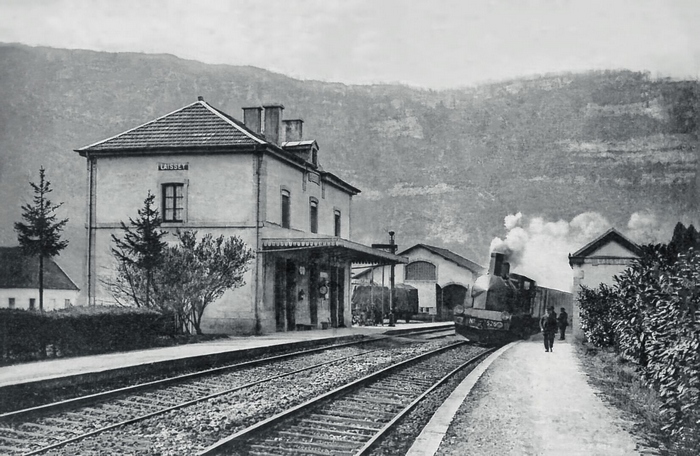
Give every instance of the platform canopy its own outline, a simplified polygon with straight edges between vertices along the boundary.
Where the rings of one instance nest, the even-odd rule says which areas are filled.
[[[396,255],[383,250],[376,249],[344,239],[335,237],[328,238],[265,238],[262,240],[264,252],[287,251],[296,251],[305,252],[311,254],[327,254],[339,259],[349,260],[351,263],[366,264],[388,265],[391,264],[408,263],[408,258],[403,256]]]

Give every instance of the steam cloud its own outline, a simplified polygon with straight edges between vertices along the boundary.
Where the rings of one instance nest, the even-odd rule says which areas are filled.
[[[547,221],[541,217],[527,217],[520,212],[505,216],[504,223],[507,232],[504,238],[493,238],[490,248],[491,252],[505,253],[511,265],[511,271],[525,275],[533,279],[543,286],[571,292],[573,282],[573,272],[568,263],[568,255],[577,251],[613,226],[602,214],[595,212],[586,212],[578,215],[568,222],[564,220],[554,221]],[[628,237],[639,244],[667,242],[672,234],[673,226],[670,222],[660,223],[655,215],[646,211],[632,213],[626,229],[619,229]]]

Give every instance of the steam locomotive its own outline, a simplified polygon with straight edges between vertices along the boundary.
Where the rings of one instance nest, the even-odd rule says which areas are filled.
[[[572,294],[557,290],[537,286],[535,281],[523,275],[510,273],[510,266],[503,253],[492,253],[489,272],[476,280],[472,288],[470,297],[463,306],[457,306],[453,309],[456,332],[469,340],[486,345],[497,345],[524,338],[539,332],[539,318],[550,305],[558,309],[564,306],[571,316]]]

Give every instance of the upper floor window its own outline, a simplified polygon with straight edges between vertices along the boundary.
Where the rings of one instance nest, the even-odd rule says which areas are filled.
[[[341,213],[339,210],[335,210],[334,213],[334,235],[338,237],[342,236],[341,235]]]
[[[436,280],[436,267],[432,264],[425,261],[416,261],[409,264],[405,267],[405,280],[429,280],[433,281]]]
[[[181,183],[168,183],[162,185],[162,202],[163,206],[162,211],[164,222],[184,222],[184,185]]]
[[[318,233],[318,201],[314,198],[310,198],[310,206],[309,210],[310,218],[310,231],[313,233]]]
[[[286,228],[290,228],[290,192],[286,190],[282,190],[281,195],[281,209],[282,227]]]

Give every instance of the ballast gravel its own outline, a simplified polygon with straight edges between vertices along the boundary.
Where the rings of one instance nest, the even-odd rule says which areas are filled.
[[[392,364],[445,345],[449,340],[438,340],[426,342],[401,344],[381,349],[365,357],[354,358],[271,381],[164,414],[150,419],[71,444],[48,453],[54,455],[73,455],[78,454],[87,456],[110,454],[147,455],[188,455],[195,454],[219,440],[239,430],[351,381]]]

